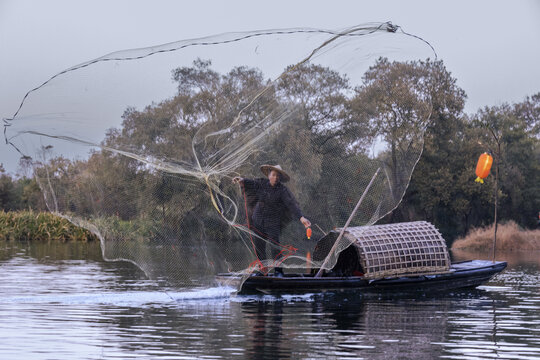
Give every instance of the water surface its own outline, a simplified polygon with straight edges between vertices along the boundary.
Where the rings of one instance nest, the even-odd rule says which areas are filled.
[[[127,263],[109,263],[102,261],[98,244],[36,244],[0,243],[0,270],[3,278],[0,284],[0,358],[5,359],[190,359],[194,358],[217,359],[251,358],[372,359],[406,358],[421,359],[441,358],[462,359],[490,358],[540,359],[540,254],[528,253],[498,254],[499,259],[511,258],[509,269],[478,289],[432,295],[403,295],[394,297],[362,296],[356,293],[292,296],[233,296],[228,288],[214,288],[199,290],[166,289],[149,280],[134,265]],[[461,259],[480,255],[459,253],[454,255]]]

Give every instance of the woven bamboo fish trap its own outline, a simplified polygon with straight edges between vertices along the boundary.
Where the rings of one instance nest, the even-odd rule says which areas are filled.
[[[358,263],[356,269],[361,270],[366,278],[373,279],[409,275],[423,275],[444,273],[449,271],[450,265],[450,259],[446,243],[437,229],[430,223],[423,221],[414,222],[354,227],[349,227],[344,235],[352,245],[341,253],[335,268],[342,266],[343,262],[348,262],[350,267],[351,260]],[[314,260],[324,259],[330,248],[335,241],[341,229],[335,229],[320,240],[313,256]]]

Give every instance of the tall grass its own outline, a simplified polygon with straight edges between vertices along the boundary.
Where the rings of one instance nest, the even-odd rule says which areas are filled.
[[[75,226],[65,219],[46,212],[23,211],[9,212],[0,211],[0,241],[12,241],[16,240],[29,241],[59,241],[63,242],[72,241],[82,241],[84,242],[97,240],[97,237],[85,229]]]
[[[520,228],[515,222],[511,221],[505,224],[499,224],[497,234],[497,241],[496,248],[499,250],[540,250],[540,229],[534,230],[525,230]],[[457,239],[452,245],[452,249],[464,249],[479,250],[493,247],[494,225],[490,226],[472,229],[465,237]]]

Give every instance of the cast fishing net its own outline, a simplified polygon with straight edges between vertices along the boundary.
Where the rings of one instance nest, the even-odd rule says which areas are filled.
[[[50,210],[95,233],[101,240],[104,259],[132,261],[150,277],[168,285],[188,287],[208,286],[219,272],[235,272],[244,275],[281,266],[286,272],[321,267],[322,261],[311,263],[308,255],[322,236],[335,227],[343,227],[364,191],[366,195],[349,226],[371,225],[395,209],[400,202],[422,150],[424,131],[431,111],[430,96],[436,83],[428,71],[433,50],[427,43],[389,23],[364,24],[344,30],[290,29],[226,34],[115,53],[69,68],[27,93],[14,116],[5,120],[4,138],[21,154],[24,163],[31,165]],[[280,165],[291,178],[285,185],[312,226],[313,236],[307,240],[304,225],[283,206],[268,217],[279,218],[279,239],[273,239],[253,225],[253,213],[260,196],[231,181],[237,176],[249,179],[265,178],[259,169],[262,164]],[[330,270],[339,255],[349,244],[344,236],[325,260],[324,267]],[[256,256],[255,242],[267,243]]]

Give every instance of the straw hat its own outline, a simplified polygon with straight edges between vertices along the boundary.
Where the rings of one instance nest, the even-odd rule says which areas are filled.
[[[260,169],[261,169],[262,172],[266,177],[273,169],[281,174],[280,181],[284,183],[290,180],[290,176],[282,169],[280,165],[262,165]]]

